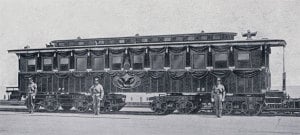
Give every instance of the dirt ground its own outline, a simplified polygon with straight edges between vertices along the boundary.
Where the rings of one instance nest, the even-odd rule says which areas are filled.
[[[26,113],[24,108],[20,107],[7,107],[4,109],[0,107],[0,135],[70,135],[68,134],[77,135],[97,135],[95,134],[104,135],[275,135],[288,134],[293,135],[300,134],[300,117],[280,116],[224,116],[221,118],[217,118],[213,115],[202,115],[198,114],[188,115],[177,114],[165,115],[153,115],[148,108],[125,108],[121,110],[122,112],[115,114],[100,114],[99,116],[95,116],[91,113],[75,113],[71,112],[59,113],[55,113],[37,112],[33,114]]]

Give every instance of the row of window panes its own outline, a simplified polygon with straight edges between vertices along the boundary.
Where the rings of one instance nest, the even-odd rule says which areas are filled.
[[[203,35],[205,36],[201,36],[197,37],[195,36],[179,37],[166,37],[162,38],[162,40],[162,41],[166,42],[175,41],[181,42],[179,41],[184,41],[185,38],[187,41],[202,40],[209,40],[207,39],[212,38],[214,40],[220,40],[222,38],[221,35],[211,35],[213,36]],[[147,42],[151,42],[148,40],[154,41],[152,42],[156,42],[161,41],[161,40],[159,37],[156,37],[152,38],[143,38],[142,37],[141,42],[145,43]]]
[[[191,65],[193,69],[206,69],[206,61],[207,59],[205,54],[193,54],[191,59],[193,64]],[[171,69],[185,69],[185,59],[184,55],[180,54],[175,54],[170,57],[171,64],[170,62]],[[228,68],[228,53],[218,53],[214,55],[214,68]],[[164,69],[165,55],[150,55],[150,65],[152,69]],[[238,53],[237,63],[238,67],[249,67],[250,63],[250,53]],[[135,69],[144,69],[144,55],[134,55],[133,57],[132,68]],[[105,61],[104,57],[94,57],[92,60],[92,70],[104,70],[104,65]],[[87,68],[87,61],[86,57],[77,57],[75,62],[76,70],[81,71],[85,71]],[[122,67],[123,57],[117,55],[112,57],[112,61],[111,68],[113,70],[120,70]],[[69,71],[69,58],[65,57],[60,58],[59,65],[59,70],[64,71]],[[43,71],[52,71],[52,67],[53,59],[51,58],[43,58]],[[35,71],[36,59],[28,59],[27,64],[27,71]]]
[[[210,39],[215,40],[220,40],[222,39],[222,35],[203,35],[201,36],[196,36],[178,37],[161,37],[143,38],[139,39],[141,43],[154,42],[160,42],[158,41],[168,42],[175,41],[180,42],[185,40],[186,39],[187,41],[202,40],[206,40]],[[81,46],[87,44],[103,44],[107,43],[109,44],[113,44],[117,43],[122,44],[133,42],[135,41],[131,41],[136,39],[128,39],[110,40],[109,39],[107,40],[89,41],[84,41],[74,42],[72,41],[68,42],[68,45],[77,45]],[[58,46],[64,46],[66,45],[65,42],[60,42],[59,41]],[[223,37],[227,38],[228,37],[227,35],[223,35]]]

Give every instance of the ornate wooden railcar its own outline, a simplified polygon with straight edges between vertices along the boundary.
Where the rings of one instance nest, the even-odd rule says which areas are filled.
[[[70,40],[57,40],[53,41],[45,48],[29,48],[8,50],[17,54],[19,59],[19,88],[24,94],[28,83],[26,78],[33,77],[38,85],[38,96],[37,104],[44,106],[47,110],[52,111],[56,110],[60,106],[67,110],[74,106],[80,111],[87,111],[91,103],[90,98],[84,94],[92,84],[92,79],[96,77],[100,77],[100,82],[104,87],[106,95],[106,102],[102,107],[110,111],[115,111],[121,109],[124,105],[124,96],[115,93],[124,92],[165,93],[167,94],[150,98],[152,100],[151,107],[156,113],[170,113],[176,110],[183,113],[187,113],[196,112],[204,106],[210,103],[210,93],[217,77],[221,77],[227,93],[225,107],[225,112],[230,113],[234,110],[240,110],[246,113],[253,111],[256,113],[260,112],[265,97],[265,93],[270,90],[270,85],[269,55],[271,52],[271,47],[286,46],[285,40],[269,39],[260,39],[234,40],[236,33],[229,32],[203,33],[162,35],[122,37],[108,38],[99,38],[83,39],[79,38]]]

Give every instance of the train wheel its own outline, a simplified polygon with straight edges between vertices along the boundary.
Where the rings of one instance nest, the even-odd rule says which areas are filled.
[[[199,112],[199,111],[202,107],[202,103],[198,103],[198,106],[196,103],[195,106],[191,113],[195,114]]]
[[[53,97],[48,97],[44,102],[44,107],[48,112],[52,112],[57,111],[59,107],[59,103],[58,100],[57,100]]]
[[[243,114],[246,115],[250,114],[249,113],[248,106],[247,102],[243,102],[241,105],[241,109]]]
[[[201,108],[202,107],[198,107],[194,109],[193,109],[191,113],[194,114],[198,113]]]
[[[60,106],[62,107],[64,111],[68,111],[74,106],[66,105],[62,105],[64,106]]]
[[[156,113],[159,114],[168,114],[169,112],[167,111],[169,111],[167,107],[167,103],[163,102],[161,103],[159,103],[158,106],[160,106],[156,109]]]
[[[110,105],[109,108],[110,113],[111,112],[115,112],[119,110],[119,107],[114,105]]]
[[[259,115],[262,111],[262,104],[258,103],[260,102],[255,102],[257,103],[251,104],[249,105],[250,115],[255,115],[255,116]]]
[[[179,113],[191,113],[195,108],[194,109],[194,104],[192,102],[188,101],[180,101],[178,102],[176,107]]]
[[[174,102],[168,102],[167,105],[167,110],[168,108],[167,114],[169,114],[173,113],[176,109],[176,103]]]
[[[170,114],[174,112],[176,109],[168,109],[167,113],[165,114]]]
[[[76,101],[75,106],[76,110],[79,112],[87,112],[89,108],[89,104],[87,100],[79,100],[81,101]]]
[[[153,101],[151,104],[151,108],[155,113],[160,114],[167,114],[168,112],[167,103],[165,102],[157,101]]]
[[[260,102],[253,103],[249,103],[249,104],[245,102],[243,102],[241,106],[242,110],[242,112],[246,115],[259,115],[261,113],[262,109],[262,104],[258,103]]]
[[[157,102],[158,101],[154,100],[150,103],[150,109],[155,112],[156,112],[157,106],[156,108],[157,104]]]
[[[233,106],[232,102],[225,102],[224,106],[223,113],[227,115],[231,114],[233,110]]]

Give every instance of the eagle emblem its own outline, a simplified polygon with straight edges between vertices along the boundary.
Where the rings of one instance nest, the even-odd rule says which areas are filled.
[[[113,84],[114,86],[119,88],[122,89],[130,89],[138,87],[141,83],[141,81],[140,77],[136,76],[128,75],[130,74],[126,74],[122,76],[115,76],[113,79]]]

